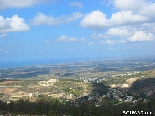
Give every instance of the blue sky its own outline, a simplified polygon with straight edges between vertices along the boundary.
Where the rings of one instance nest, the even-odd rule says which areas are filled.
[[[0,0],[0,61],[28,60],[36,60],[62,58],[88,58],[92,59],[113,58],[131,57],[142,56],[155,56],[155,34],[154,36],[155,28],[155,0],[87,0],[80,0],[76,1],[72,0]]]

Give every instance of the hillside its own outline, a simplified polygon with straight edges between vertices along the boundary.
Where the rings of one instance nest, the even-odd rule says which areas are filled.
[[[104,83],[107,85],[111,86],[113,88],[120,88],[120,89],[128,91],[131,95],[133,92],[136,96],[140,96],[146,98],[154,98],[155,96],[155,69],[152,70],[144,71],[140,73],[136,74],[122,76],[118,76],[107,79]]]

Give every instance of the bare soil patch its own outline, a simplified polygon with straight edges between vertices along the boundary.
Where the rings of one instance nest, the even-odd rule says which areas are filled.
[[[3,94],[5,94],[13,92],[19,88],[4,88],[2,91]]]
[[[4,82],[0,82],[0,85],[6,84],[10,83],[17,82],[17,83],[21,81],[2,81]]]
[[[138,80],[140,78],[130,78],[126,80],[126,83],[131,84]]]

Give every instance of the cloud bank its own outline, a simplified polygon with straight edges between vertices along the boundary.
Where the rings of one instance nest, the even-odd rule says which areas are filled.
[[[0,33],[5,33],[19,31],[28,31],[30,29],[29,25],[26,24],[24,19],[19,17],[17,16],[19,15],[14,15],[10,18],[6,18],[6,19],[2,16],[0,14]]]
[[[67,4],[73,7],[83,8],[81,7],[83,6],[82,3],[78,2],[75,2]]]
[[[19,8],[32,7],[32,6],[40,4],[46,2],[52,2],[55,0],[49,1],[51,0],[12,0],[14,1],[6,0],[0,0],[0,9],[13,8]]]
[[[48,16],[42,13],[37,13],[32,20],[31,18],[30,20],[30,24],[37,26],[42,25],[56,26],[61,24],[64,23],[69,23],[83,17],[83,14],[79,12],[75,12],[70,15],[66,16],[63,16],[65,15],[58,17]]]

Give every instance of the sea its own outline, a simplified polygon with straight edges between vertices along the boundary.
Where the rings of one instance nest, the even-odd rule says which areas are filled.
[[[96,60],[96,58],[56,58],[58,59],[54,58],[56,59],[48,59],[44,60],[46,59],[38,60],[21,60],[5,61],[0,61],[0,68],[8,68],[23,67],[31,66],[50,65],[60,64],[67,63],[72,63],[76,62],[87,61]]]
[[[109,59],[107,60],[114,59],[121,59],[123,58],[121,57],[114,57],[116,58],[110,57],[78,57],[74,58],[58,58],[46,59],[42,59],[26,60],[18,60],[4,61],[0,61],[0,68],[7,68],[22,67],[33,66],[48,65],[54,65],[58,64],[71,63],[77,62],[90,61],[104,60]],[[134,59],[136,58],[136,60],[143,58],[143,60],[146,59],[152,61],[152,59],[155,63],[155,56],[148,56],[150,57],[142,56],[144,57],[125,57],[122,59]]]

